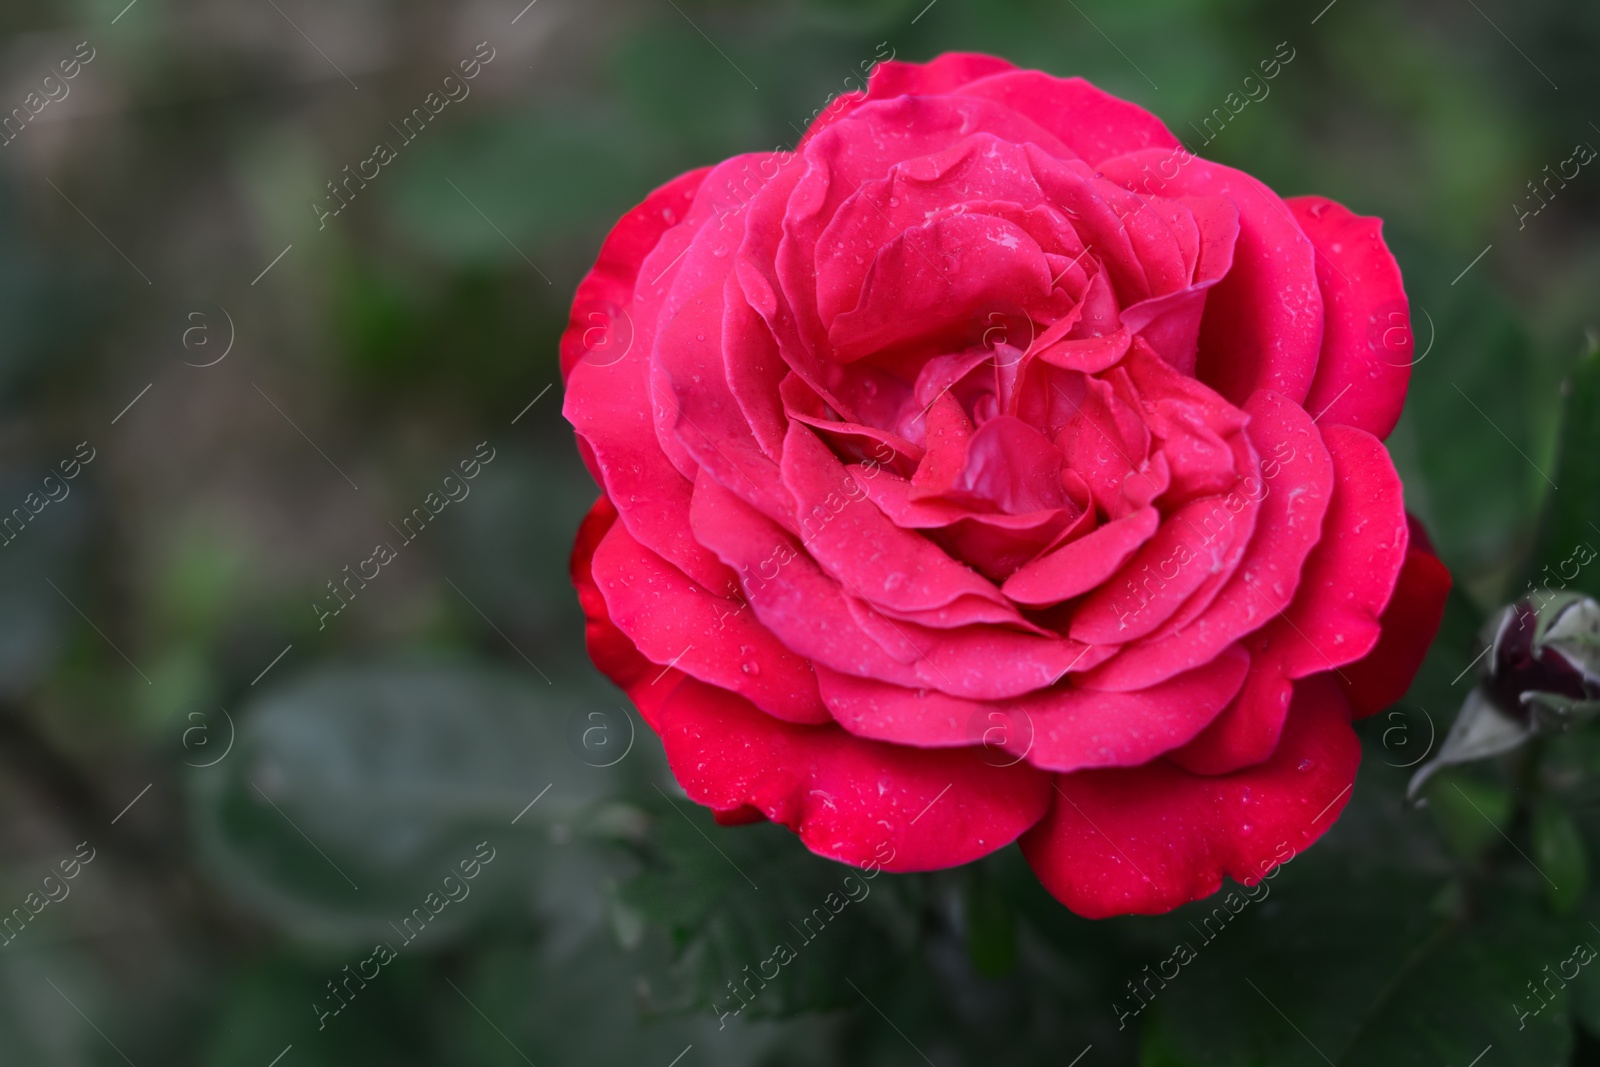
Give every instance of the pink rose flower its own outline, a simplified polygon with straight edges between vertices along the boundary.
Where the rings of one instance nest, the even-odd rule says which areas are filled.
[[[1083,916],[1161,912],[1218,890],[1224,875],[1249,883],[1329,829],[1350,795],[1360,751],[1351,723],[1402,695],[1437,627],[1450,577],[1406,518],[1400,481],[1382,442],[1401,412],[1412,358],[1406,294],[1377,222],[1317,196],[1283,199],[1247,174],[1190,155],[1156,117],[1079,79],[1060,79],[981,55],[947,54],[925,65],[890,62],[818,118],[795,150],[741,156],[669,181],[618,223],[578,291],[562,350],[567,415],[603,494],[579,533],[573,564],[595,663],[633,697],[688,795],[727,823],[771,818],[827,858],[907,872],[965,864],[1017,840],[1050,892]]]

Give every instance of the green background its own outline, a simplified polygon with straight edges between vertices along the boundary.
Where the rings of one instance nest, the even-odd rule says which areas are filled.
[[[1600,743],[1580,733],[1436,779],[1426,809],[1401,806],[1406,769],[1452,721],[1481,617],[1586,537],[1600,544],[1600,432],[1592,341],[1600,279],[1600,173],[1588,165],[1531,218],[1527,185],[1600,136],[1600,7],[1582,0],[1034,2],[595,0],[310,3],[306,0],[73,0],[0,11],[0,109],[16,108],[84,40],[95,58],[0,151],[0,508],[18,504],[85,440],[96,458],[0,555],[0,908],[18,907],[85,840],[96,858],[0,952],[0,1062],[26,1064],[369,1065],[734,1064],[1424,1065],[1600,1063],[1600,967],[1550,989],[1537,1016],[1530,990],[1600,934],[1587,866],[1600,843]],[[656,741],[587,662],[565,558],[593,491],[562,420],[555,348],[569,297],[612,221],[667,177],[736,153],[783,145],[876,54],[916,60],[963,48],[1090,80],[1151,109],[1184,137],[1282,43],[1296,58],[1202,153],[1256,174],[1283,194],[1322,193],[1383,220],[1411,296],[1420,362],[1391,451],[1457,585],[1440,641],[1405,705],[1362,726],[1367,753],[1351,805],[1335,828],[1205,945],[1194,932],[1216,901],[1157,918],[1080,921],[1040,891],[1014,848],[964,870],[879,879],[724,1028],[712,1006],[847,874],[774,827],[719,829],[672,788]],[[483,440],[496,457],[454,502],[321,629],[311,607]],[[482,73],[335,218],[311,207],[483,40],[496,51]],[[319,1031],[328,991],[484,841],[496,858]],[[1182,940],[1198,953],[1124,1028],[1114,1006]],[[1576,581],[1600,593],[1600,566]]]

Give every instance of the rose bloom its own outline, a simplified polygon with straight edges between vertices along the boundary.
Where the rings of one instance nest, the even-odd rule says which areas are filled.
[[[1247,174],[1190,155],[1155,116],[1090,86],[971,54],[947,54],[925,65],[889,62],[820,115],[794,150],[745,155],[672,179],[617,223],[579,289],[561,351],[568,417],[602,495],[580,529],[573,561],[592,657],[659,735],[679,785],[726,825],[770,818],[826,858],[908,872],[965,864],[1016,841],[1048,891],[1082,916],[1161,912],[1218,890],[1225,874],[1248,884],[1328,830],[1350,797],[1360,752],[1351,721],[1402,696],[1437,628],[1450,579],[1404,511],[1401,483],[1382,442],[1402,410],[1412,356],[1406,294],[1377,222],[1320,197],[1281,198]]]

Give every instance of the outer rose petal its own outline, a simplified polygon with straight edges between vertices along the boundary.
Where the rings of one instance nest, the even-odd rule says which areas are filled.
[[[730,577],[711,554],[689,536],[686,520],[691,485],[665,452],[652,427],[648,357],[654,323],[633,289],[642,264],[674,241],[689,243],[691,226],[675,227],[686,218],[709,170],[684,175],[658,190],[619,223],[607,240],[596,266],[580,285],[571,321],[562,341],[563,370],[568,387],[562,411],[578,433],[580,451],[592,475],[614,501],[621,501],[622,520],[637,539],[708,588],[723,588]],[[677,252],[665,256],[669,264]]]
[[[1324,334],[1319,363],[1304,405],[1325,425],[1344,424],[1365,430],[1383,440],[1399,418],[1408,386],[1414,347],[1407,301],[1399,268],[1381,236],[1381,219],[1357,216],[1331,199],[1305,195],[1285,201],[1317,250],[1316,271],[1325,306]]]
[[[571,560],[571,573],[586,620],[586,646],[592,661],[612,681],[627,692],[649,724],[655,729],[659,721],[656,714],[658,706],[673,690],[683,675],[675,670],[660,672],[611,621],[604,598],[593,579],[592,563],[595,550],[619,517],[609,498],[602,494],[580,525]]]
[[[671,770],[692,800],[721,812],[742,812],[751,807],[797,832],[807,847],[819,855],[858,866],[876,863],[890,871],[928,870],[964,864],[1007,845],[1042,816],[1050,804],[1050,777],[1024,764],[1004,768],[988,765],[974,749],[917,749],[857,739],[836,726],[800,726],[774,720],[734,694],[686,679],[660,710],[660,731]]]
[[[1404,696],[1439,628],[1452,581],[1450,573],[1415,534],[1393,595],[1380,620],[1382,632],[1377,644],[1364,659],[1343,668],[1341,682],[1357,719],[1384,710]]]
[[[1048,890],[1076,913],[1092,919],[1127,913],[1157,914],[1218,891],[1225,875],[1250,885],[1326,832],[1347,800],[1359,762],[1360,745],[1350,725],[1348,708],[1339,687],[1325,675],[1299,681],[1284,737],[1271,760],[1231,775],[1216,777],[1195,776],[1163,760],[1130,769],[1085,771],[1056,778],[1057,798],[1048,816],[1022,838],[1023,855]]]
[[[1276,752],[1294,693],[1294,681],[1286,666],[1283,649],[1287,630],[1272,624],[1245,640],[1251,659],[1250,670],[1237,697],[1193,741],[1168,755],[1169,760],[1193,774],[1222,776],[1263,762]]]
[[[1252,673],[1238,699],[1190,744],[1171,757],[1184,768],[1200,774],[1225,774],[1268,758],[1278,744],[1293,679],[1332,670],[1348,678],[1346,665],[1369,653],[1380,638],[1380,616],[1394,594],[1408,547],[1402,488],[1384,446],[1367,432],[1346,426],[1326,427],[1324,437],[1334,461],[1336,483],[1320,539],[1305,565],[1294,600],[1282,614],[1249,639]]]
[[[564,381],[574,366],[589,351],[597,351],[597,360],[608,363],[615,359],[614,346],[625,346],[634,329],[624,314],[632,302],[633,290],[639,267],[665,231],[684,219],[699,187],[713,167],[703,167],[685,173],[654,190],[644,201],[621,218],[605,239],[594,267],[578,286],[568,326],[560,341],[560,365]]]
[[[768,713],[793,722],[820,723],[832,721],[820,701],[811,664],[782,645],[753,616],[739,599],[725,599],[706,591],[632,538],[622,524],[615,524],[597,547],[590,561],[591,579],[604,595],[611,620],[651,662],[674,665],[684,673],[739,693]]]

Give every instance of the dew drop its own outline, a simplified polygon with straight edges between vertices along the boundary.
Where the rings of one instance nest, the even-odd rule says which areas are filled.
[[[751,676],[755,676],[759,674],[760,670],[759,664],[753,661],[747,661],[742,664],[741,669],[744,673]]]
[[[1301,759],[1297,766],[1297,770],[1302,772],[1310,770],[1315,765],[1313,760],[1309,759]]]

